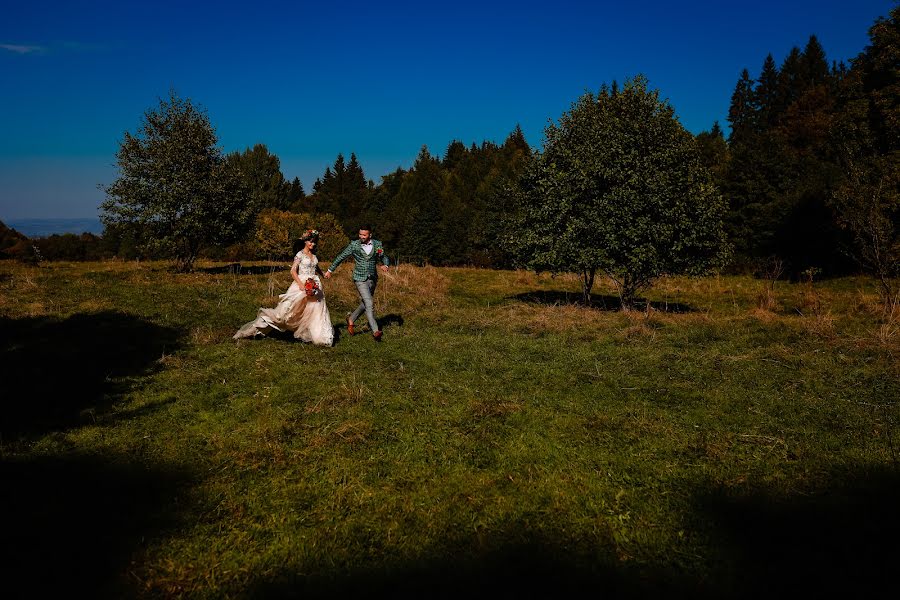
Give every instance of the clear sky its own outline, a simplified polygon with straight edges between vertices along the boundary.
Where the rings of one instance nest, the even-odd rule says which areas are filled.
[[[725,120],[731,93],[744,66],[755,76],[769,51],[779,63],[793,45],[804,46],[810,34],[817,34],[831,61],[853,58],[867,44],[867,28],[895,4],[893,0],[759,0],[755,2],[570,2],[489,2],[284,2],[54,1],[7,1],[0,9],[0,220],[48,217],[93,217],[104,195],[96,187],[115,179],[114,154],[125,131],[136,131],[144,111],[172,89],[206,108],[226,153],[262,142],[280,158],[286,178],[300,177],[307,191],[339,153],[356,153],[368,177],[376,181],[398,166],[409,167],[423,144],[440,156],[451,140],[501,142],[519,122],[530,144],[540,145],[547,120],[556,119],[583,92],[642,72],[672,103],[683,124],[694,134]]]

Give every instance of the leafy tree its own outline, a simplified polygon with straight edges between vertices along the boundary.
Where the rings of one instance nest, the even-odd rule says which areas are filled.
[[[318,251],[323,258],[336,256],[347,243],[347,238],[344,234],[342,228],[333,215],[325,213],[298,213],[265,208],[257,217],[253,237],[254,248],[258,257],[273,260],[288,259],[295,253],[294,244],[308,229],[316,229],[320,234]]]
[[[115,224],[131,224],[141,231],[144,245],[175,258],[181,271],[189,271],[203,245],[227,243],[240,238],[252,222],[253,213],[239,175],[228,169],[207,114],[188,99],[180,98],[173,90],[167,99],[160,99],[158,106],[147,110],[136,134],[126,133],[116,154],[119,173],[116,181],[104,188],[107,198],[101,205],[103,222],[107,226]]]
[[[700,158],[693,136],[679,123],[671,106],[640,76],[626,82],[617,93],[604,86],[596,96],[590,93],[581,97],[559,120],[546,128],[544,152],[537,155],[523,177],[517,199],[518,209],[507,242],[522,265],[539,270],[579,272],[582,278],[584,300],[588,302],[597,270],[605,273],[616,283],[624,307],[633,305],[637,293],[662,274],[701,273],[721,263],[727,250],[722,223],[724,204]]]

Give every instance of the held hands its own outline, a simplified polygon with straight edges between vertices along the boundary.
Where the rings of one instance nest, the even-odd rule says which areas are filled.
[[[330,279],[332,274],[332,272],[330,271],[326,271],[324,275],[324,276],[326,279]]]
[[[387,273],[389,269],[387,265],[380,265],[381,270],[385,273]]]

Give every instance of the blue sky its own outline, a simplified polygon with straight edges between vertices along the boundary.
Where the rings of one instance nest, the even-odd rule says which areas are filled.
[[[423,144],[440,156],[451,140],[501,142],[519,122],[531,144],[539,146],[547,120],[557,118],[584,91],[643,72],[671,102],[685,127],[696,133],[725,120],[730,96],[742,67],[756,75],[768,51],[780,62],[793,45],[802,46],[816,33],[831,59],[850,59],[866,46],[868,27],[895,4],[893,0],[712,2],[457,2],[453,3],[299,2],[51,2],[5,3],[0,22],[0,220],[40,217],[92,217],[104,196],[96,187],[115,179],[114,154],[125,131],[136,131],[143,113],[171,88],[206,108],[225,152],[263,143],[281,159],[285,177],[299,176],[307,190],[339,153],[356,153],[368,176],[375,181],[398,166],[409,167]]]

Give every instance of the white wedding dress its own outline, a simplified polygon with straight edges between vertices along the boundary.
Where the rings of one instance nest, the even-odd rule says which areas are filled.
[[[284,294],[280,295],[278,304],[273,308],[261,308],[256,319],[242,326],[233,337],[235,339],[250,338],[274,331],[284,332],[291,331],[295,338],[318,345],[329,346],[333,345],[334,333],[321,282],[315,270],[319,260],[314,254],[311,258],[302,251],[295,256],[291,271],[297,270],[299,279],[304,282],[311,278],[320,286],[309,299],[304,287],[297,284],[296,279]]]

